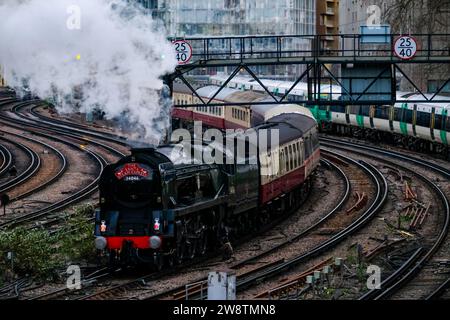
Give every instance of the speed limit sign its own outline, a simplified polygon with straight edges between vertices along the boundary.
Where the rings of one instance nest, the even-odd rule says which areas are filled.
[[[401,59],[406,60],[412,59],[416,55],[417,49],[417,44],[416,40],[412,37],[408,36],[400,36],[395,40],[394,45],[394,51],[395,55]]]
[[[176,53],[176,58],[178,62],[179,65],[186,64],[191,60],[192,56],[192,48],[190,44],[187,41],[183,40],[173,41],[173,43]]]

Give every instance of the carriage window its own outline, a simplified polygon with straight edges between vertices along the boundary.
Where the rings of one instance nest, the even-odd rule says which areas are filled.
[[[285,164],[286,172],[290,170],[289,167],[289,155],[287,147],[284,148],[285,160]]]
[[[389,118],[389,107],[387,106],[377,106],[375,112],[375,118],[381,119],[385,119],[388,120]]]
[[[311,145],[309,137],[305,137],[305,143],[304,141],[305,151],[305,158],[309,158],[309,157],[311,154]]]
[[[418,126],[429,127],[430,123],[430,113],[419,111],[417,111],[417,120],[416,125]]]
[[[294,168],[294,164],[293,159],[294,157],[292,149],[292,145],[289,145],[290,162],[290,169],[292,170]]]
[[[298,159],[296,144],[293,144],[293,152],[294,164],[294,168],[297,168],[298,164],[298,162],[297,157]]]
[[[360,115],[369,117],[370,113],[370,106],[362,106],[360,109]]]
[[[398,121],[399,122],[403,121],[403,109],[399,108],[394,108],[394,121]]]
[[[345,113],[345,107],[341,105],[331,105],[330,110],[330,111],[340,113]]]
[[[302,142],[300,142],[301,158],[301,164],[303,164],[304,160],[304,143]]]
[[[411,124],[412,124],[412,120],[413,110],[405,109],[404,112],[404,122]]]
[[[440,130],[444,127],[442,127],[443,117],[440,115],[436,114],[435,117],[435,128],[436,130]]]

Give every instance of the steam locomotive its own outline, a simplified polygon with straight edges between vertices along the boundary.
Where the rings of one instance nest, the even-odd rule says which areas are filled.
[[[299,207],[309,190],[311,178],[319,163],[320,154],[316,122],[309,109],[296,105],[273,108],[273,112],[265,112],[262,116],[262,122],[253,128],[256,140],[243,133],[235,132],[215,141],[191,141],[190,147],[180,148],[180,144],[168,144],[153,148],[133,149],[130,155],[105,168],[99,182],[100,202],[95,221],[95,245],[97,249],[108,254],[111,263],[130,264],[150,263],[160,270],[164,265],[179,264],[237,239],[256,230],[287,210]],[[191,156],[197,152],[210,153],[212,149],[223,157],[223,161],[207,162]],[[239,148],[229,146],[229,140],[235,146],[241,146],[245,152],[238,153]],[[262,148],[264,134],[270,142]]]

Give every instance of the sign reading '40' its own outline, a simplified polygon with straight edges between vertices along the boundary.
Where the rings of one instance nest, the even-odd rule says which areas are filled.
[[[416,55],[418,46],[416,41],[413,37],[407,36],[400,36],[395,40],[394,45],[394,51],[395,55],[401,59],[405,60],[409,60],[413,58]]]
[[[176,52],[176,58],[178,62],[179,65],[187,64],[191,60],[193,51],[191,46],[187,41],[183,40],[178,40],[173,42],[174,48]]]

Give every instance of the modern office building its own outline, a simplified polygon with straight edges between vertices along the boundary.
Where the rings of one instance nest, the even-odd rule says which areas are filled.
[[[264,0],[198,0],[194,1],[172,0],[138,0],[147,8],[153,11],[153,16],[163,20],[170,36],[215,36],[238,35],[289,34],[315,34],[315,0],[284,0],[280,1]]]
[[[169,36],[176,37],[205,37],[251,35],[286,35],[290,34],[305,35],[312,35],[316,33],[316,0],[197,0],[193,1],[175,0],[138,0],[151,11],[152,17],[165,26]],[[292,78],[301,71],[304,66],[287,66],[289,67],[273,68],[269,67],[257,68],[257,72],[273,77]],[[312,45],[311,40],[288,41],[283,50],[309,50]],[[261,42],[256,45],[276,48],[276,43]]]
[[[331,36],[339,34],[339,0],[316,0],[316,12],[317,34],[322,35],[321,40],[321,47],[327,50],[335,50],[339,49],[339,38]]]

